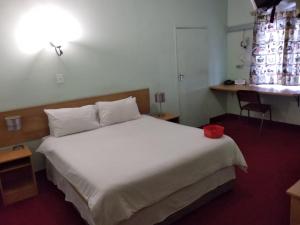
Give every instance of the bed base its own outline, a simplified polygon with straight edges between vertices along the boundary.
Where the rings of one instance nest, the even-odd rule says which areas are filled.
[[[204,193],[200,193],[204,190],[198,192],[201,194],[195,193],[189,197],[189,203],[177,210],[173,211],[175,213],[169,213],[162,219],[156,221],[163,221],[158,223],[156,222],[152,223],[148,221],[149,220],[148,215],[153,212],[164,215],[166,214],[165,209],[161,212],[159,206],[168,207],[168,200],[166,200],[167,204],[162,201],[156,209],[150,206],[147,213],[147,208],[143,209],[141,214],[139,211],[140,215],[136,216],[120,223],[117,225],[133,225],[140,224],[142,220],[143,222],[147,221],[147,225],[151,224],[162,225],[169,225],[189,214],[205,204],[225,193],[233,189],[235,177],[235,172],[233,166],[220,172],[218,179],[213,179],[210,185],[210,191]],[[54,183],[59,189],[65,193],[65,200],[71,202],[88,225],[96,225],[91,216],[87,203],[84,199],[76,190],[56,169],[47,159],[46,163],[47,175],[48,179]],[[185,188],[183,194],[191,192],[195,192],[195,187],[192,186]],[[197,187],[201,190],[201,185]],[[178,192],[174,194],[176,194],[178,199]],[[153,221],[153,218],[150,218],[150,221]],[[179,206],[175,204],[175,208]],[[182,200],[186,202],[186,199]]]
[[[177,212],[171,215],[161,222],[156,224],[157,225],[169,225],[181,219],[191,213],[195,211],[206,204],[220,196],[234,189],[234,180],[231,180],[204,195],[194,202]]]

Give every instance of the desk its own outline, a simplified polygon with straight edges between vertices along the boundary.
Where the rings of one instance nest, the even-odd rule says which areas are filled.
[[[210,88],[211,90],[218,91],[229,92],[234,93],[238,91],[239,90],[247,90],[256,91],[262,94],[268,95],[281,96],[295,97],[297,101],[298,105],[299,108],[300,104],[300,88],[299,86],[299,90],[293,90],[286,88],[283,87],[279,89],[275,88],[271,87],[273,86],[267,87],[263,87],[256,85],[226,85],[220,84],[222,85],[212,86]]]
[[[300,179],[299,181],[287,190],[287,193],[290,197],[290,225],[295,225],[300,224]]]

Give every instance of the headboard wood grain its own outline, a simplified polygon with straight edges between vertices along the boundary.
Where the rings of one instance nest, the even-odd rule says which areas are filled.
[[[98,101],[112,101],[121,99],[126,98],[130,96],[136,97],[139,109],[142,114],[148,114],[150,111],[150,102],[149,89],[142,89],[138,90],[131,91],[92,97],[50,104],[26,108],[13,110],[5,112],[0,112],[0,147],[12,145],[28,141],[33,140],[39,139],[49,134],[49,130],[47,117],[45,113],[44,114],[44,109],[54,109],[61,108],[78,107],[90,104],[94,104]],[[8,131],[6,125],[5,121],[5,117],[19,115],[22,119],[22,130],[14,132]]]

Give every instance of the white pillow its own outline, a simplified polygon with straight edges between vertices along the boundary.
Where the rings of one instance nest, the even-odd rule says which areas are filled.
[[[49,123],[50,133],[52,136],[59,137],[75,133],[96,129],[100,127],[99,122],[97,118],[97,113],[96,109],[94,105],[88,105],[82,107],[76,108],[72,108],[50,109],[46,109],[43,111],[47,114]]]
[[[138,109],[138,107],[136,103],[136,98],[130,97],[125,99],[115,101],[107,102],[97,102],[96,105],[98,109],[98,111],[100,122],[100,126],[102,127],[114,124],[128,121],[137,119],[140,117],[140,113]]]

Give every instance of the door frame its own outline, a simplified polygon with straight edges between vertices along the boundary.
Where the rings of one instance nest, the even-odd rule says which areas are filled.
[[[180,85],[181,81],[179,81],[179,72],[180,74],[179,67],[179,62],[178,47],[177,30],[196,30],[194,29],[201,30],[207,30],[208,32],[208,27],[206,26],[175,26],[174,29],[174,37],[175,49],[176,67],[176,75],[177,85],[177,89],[178,97],[177,95],[178,101],[178,106],[179,114],[182,115],[182,101],[180,93]]]

